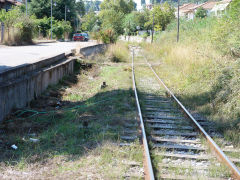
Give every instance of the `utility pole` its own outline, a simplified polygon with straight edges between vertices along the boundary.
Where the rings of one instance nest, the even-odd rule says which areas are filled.
[[[52,39],[52,22],[53,8],[53,0],[51,0],[51,41]]]
[[[67,7],[65,3],[65,23],[66,21],[67,11]]]
[[[26,17],[28,14],[28,0],[25,0],[26,12]]]
[[[0,23],[1,25],[1,43],[3,43],[4,37],[4,30],[5,32],[4,27],[4,23],[2,22]]]
[[[129,26],[128,39],[128,43],[130,39],[130,19],[129,22]]]
[[[152,9],[153,14],[153,18],[152,31],[152,36],[151,43],[153,43],[153,39],[154,31],[154,17],[155,13],[154,15],[154,9]]]
[[[178,17],[177,30],[177,42],[179,42],[179,31],[180,21],[179,12],[180,0],[178,0]]]

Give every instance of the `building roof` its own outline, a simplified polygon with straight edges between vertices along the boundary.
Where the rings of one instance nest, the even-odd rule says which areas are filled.
[[[22,3],[16,0],[0,0],[0,3],[10,3],[14,5],[21,5]]]
[[[187,10],[187,9],[192,8],[196,6],[196,4],[191,3],[188,3],[184,4],[178,8],[182,11]]]
[[[195,6],[195,7],[188,9],[191,11],[195,10],[201,7],[204,9],[209,10],[210,10],[218,3],[214,1],[210,1],[208,2],[206,2]]]
[[[196,4],[190,3],[186,3],[188,4],[183,4],[183,5],[179,7],[180,15],[181,13],[184,14],[190,11],[190,9],[196,6]]]

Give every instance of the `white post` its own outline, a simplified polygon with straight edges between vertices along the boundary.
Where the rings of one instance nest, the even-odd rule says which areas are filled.
[[[28,14],[28,0],[25,0],[26,12],[26,17]]]
[[[66,22],[67,10],[67,6],[65,4],[65,20]]]
[[[52,39],[52,17],[53,11],[52,13],[53,9],[53,0],[51,0],[51,41]]]
[[[4,23],[2,21],[1,26],[1,43],[3,43],[4,35]]]

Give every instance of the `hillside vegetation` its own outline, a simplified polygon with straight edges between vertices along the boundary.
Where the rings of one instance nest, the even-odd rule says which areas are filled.
[[[179,97],[188,108],[205,114],[210,120],[215,121],[220,131],[222,131],[226,139],[232,141],[236,145],[240,145],[240,86],[239,88],[240,80],[240,24],[239,20],[240,16],[240,0],[234,0],[227,15],[221,18],[210,17],[202,19],[196,19],[193,21],[181,21],[180,34],[180,42],[176,44],[176,21],[168,26],[167,30],[156,37],[156,41],[151,45],[144,45],[145,53],[152,62],[161,62],[161,66],[154,66],[160,76],[167,84]]]

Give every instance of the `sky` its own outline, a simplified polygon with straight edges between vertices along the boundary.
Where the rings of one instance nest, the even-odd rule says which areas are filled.
[[[141,0],[134,0],[135,3],[137,3],[137,10],[141,9]],[[146,0],[146,2],[149,2],[149,0]],[[102,1],[104,0],[100,0],[98,1]],[[79,0],[77,0],[77,1],[78,1]]]

